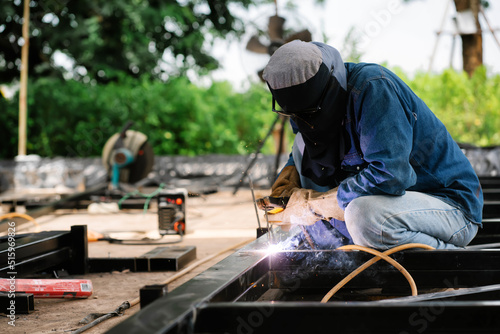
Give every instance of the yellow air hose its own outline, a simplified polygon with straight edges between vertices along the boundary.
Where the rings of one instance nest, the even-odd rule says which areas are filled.
[[[415,282],[407,270],[394,260],[388,256],[399,251],[412,248],[421,248],[430,250],[435,249],[428,245],[417,243],[410,243],[395,247],[384,252],[383,253],[367,247],[355,245],[348,245],[337,248],[339,250],[358,250],[367,252],[376,256],[362,265],[352,272],[331,289],[322,299],[320,303],[325,303],[329,301],[332,296],[346,284],[360,273],[381,259],[384,259],[398,269],[405,277],[409,283],[412,291],[412,295],[415,296],[418,294]]]
[[[4,214],[0,216],[0,221],[1,221],[5,219],[17,218],[15,217],[23,218],[29,221],[33,222],[36,227],[36,230],[39,231],[40,227],[38,223],[35,220],[35,219],[28,215],[23,213],[19,213],[13,212],[15,213],[10,213]]]

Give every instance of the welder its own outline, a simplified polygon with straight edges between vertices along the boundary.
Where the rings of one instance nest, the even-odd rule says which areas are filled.
[[[272,94],[272,111],[290,118],[295,137],[290,158],[273,184],[271,197],[289,197],[285,210],[280,213],[269,216],[269,222],[282,225],[304,225],[315,239],[324,238],[328,231],[333,239],[341,236],[345,242],[385,250],[405,243],[423,243],[439,249],[463,248],[473,239],[481,225],[483,200],[482,190],[477,176],[470,163],[443,124],[420,98],[393,72],[377,64],[343,62],[340,54],[334,47],[318,42],[305,42],[296,40],[283,45],[273,54],[264,70],[263,76]]]

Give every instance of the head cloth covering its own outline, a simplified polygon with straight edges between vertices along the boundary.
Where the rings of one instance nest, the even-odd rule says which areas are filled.
[[[295,40],[280,47],[272,56],[264,71],[263,77],[266,81],[273,96],[284,111],[296,113],[296,117],[291,117],[302,135],[305,145],[302,163],[302,174],[322,186],[336,186],[340,177],[340,165],[346,149],[344,129],[342,122],[346,113],[347,89],[346,69],[339,52],[334,48],[325,44],[316,42],[306,42]],[[315,108],[319,105],[321,109],[314,114],[299,112],[305,109]]]

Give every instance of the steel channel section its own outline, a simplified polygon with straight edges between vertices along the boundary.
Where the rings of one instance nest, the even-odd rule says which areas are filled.
[[[483,223],[483,227],[479,229],[479,230],[475,238],[472,240],[471,245],[479,244],[496,243],[500,242],[500,218],[491,218],[489,219],[484,219],[482,223]]]
[[[400,303],[392,305],[375,305],[370,302],[331,302],[324,304],[313,302],[290,303],[286,302],[265,303],[261,302],[226,303],[207,303],[200,306],[197,310],[193,333],[246,333],[259,334],[268,333],[272,334],[279,333],[395,333],[498,333],[500,326],[500,301],[475,301],[471,302],[453,301],[436,302]]]
[[[87,234],[87,230],[86,226],[72,226],[70,231],[55,231],[16,235],[15,258],[16,264],[15,269],[17,277],[24,277],[45,270],[60,269],[65,266],[72,274],[83,274],[87,272],[88,251]],[[0,269],[0,276],[6,276],[11,271],[8,264],[9,247],[7,241],[7,236],[0,238],[0,261],[3,265]]]
[[[413,303],[417,302],[435,300],[468,300],[483,301],[485,300],[500,301],[500,284],[490,285],[470,288],[450,289],[441,292],[427,293],[421,295],[387,299],[376,301],[380,304],[391,304],[405,302],[409,302]]]
[[[500,217],[500,178],[496,177],[481,177],[480,182],[483,189],[484,202],[483,209],[483,219],[497,218]]]
[[[269,233],[235,253],[146,307],[107,333],[259,333],[294,332],[321,333],[331,326],[340,332],[372,332],[389,333],[399,328],[397,332],[421,332],[423,322],[427,322],[426,327],[427,332],[464,332],[472,332],[483,325],[486,331],[500,328],[500,321],[497,316],[500,309],[499,293],[497,288],[442,297],[438,300],[401,301],[392,305],[367,301],[333,300],[325,304],[318,303],[321,297],[339,281],[372,256],[361,252],[323,251],[296,251],[280,252],[269,255],[262,251],[269,245]],[[434,288],[467,288],[500,283],[500,250],[451,250],[435,251],[409,250],[393,255],[414,277],[419,289]],[[380,288],[387,296],[409,296],[408,283],[399,272],[383,261],[379,261],[346,286],[346,290]],[[263,296],[273,291],[283,292],[278,299],[265,303]],[[278,239],[283,240],[294,235],[282,233]],[[346,325],[334,327],[337,321]],[[425,315],[427,309],[435,313]]]
[[[174,271],[176,271],[183,267],[192,260],[196,259],[196,247],[192,246],[183,246],[181,247],[172,246],[168,247],[158,247],[151,251],[139,257],[129,258],[89,258],[89,272],[101,272],[120,271],[128,269],[134,272]]]
[[[494,201],[485,199],[483,207],[483,217],[484,219],[497,218],[500,216],[500,201],[496,200]]]
[[[140,291],[140,305],[141,309],[145,307],[152,302],[161,297],[166,295],[168,292],[168,288],[166,284],[158,284],[156,285],[147,285],[141,288]]]
[[[41,252],[54,250],[60,247],[63,242],[61,238],[67,237],[67,231],[46,231],[44,232],[25,234],[17,234],[15,238],[16,248],[16,256],[20,258],[30,257]],[[6,260],[6,255],[8,247],[7,242],[7,237],[0,237],[0,260]]]
[[[16,263],[15,270],[18,278],[25,277],[30,277],[38,273],[47,272],[52,276],[52,270],[58,270],[64,268],[65,264],[70,263],[71,259],[71,249],[68,247],[62,247],[53,251],[44,253]],[[2,271],[0,275],[5,276],[10,271]]]
[[[68,249],[68,247],[70,236],[68,232],[55,231],[56,232],[41,232],[36,234],[22,235],[16,235],[16,242],[15,252],[16,260],[16,270],[19,275],[31,273],[35,272],[38,268],[34,268],[30,270],[29,265],[23,268],[23,263],[29,263],[34,264],[30,261],[35,258],[40,258],[40,254],[51,254],[62,250],[63,248]],[[10,272],[8,265],[8,245],[5,237],[0,239],[0,263],[4,265],[0,269],[0,275],[4,276],[6,272]],[[64,261],[68,260],[68,254],[64,255],[62,260]]]
[[[4,292],[0,292],[0,312],[5,313],[6,315],[10,312],[8,309],[11,305],[11,301],[14,300],[15,304],[15,314],[28,314],[34,310],[34,295],[31,293],[15,292],[13,298],[10,293]]]
[[[269,271],[268,256],[260,250],[267,248],[268,242],[268,234],[260,238],[211,267],[207,270],[170,292],[164,297],[158,299],[107,332],[119,334],[126,333],[191,333],[197,308],[210,300],[214,302],[220,301],[235,300],[249,287],[253,285],[257,280]]]
[[[176,271],[183,267],[192,260],[196,259],[196,247],[192,246],[172,246],[168,247],[158,247],[139,257],[138,261],[143,262],[143,270],[154,271],[172,270]]]
[[[496,176],[480,176],[479,179],[481,185],[483,189],[500,189],[500,177]]]
[[[393,255],[393,258],[409,271],[420,288],[454,288],[486,285],[500,283],[500,248],[490,250],[460,250],[406,251]],[[275,288],[289,288],[300,285],[299,289],[328,289],[373,256],[358,252],[328,251],[304,252],[301,260],[291,257],[284,253],[280,256],[274,255],[270,270],[274,276],[273,280]],[[378,287],[388,289],[409,290],[409,284],[402,274],[384,261],[379,261],[352,280],[348,286],[354,288],[361,288]],[[296,253],[288,253],[292,256]]]
[[[89,273],[97,273],[117,271],[129,270],[133,272],[138,272],[137,267],[136,258],[89,258]]]
[[[498,285],[485,288],[464,289],[432,296],[428,301],[420,294],[417,304],[410,296],[407,300],[401,300],[390,305],[378,304],[374,302],[337,301],[325,304],[309,301],[276,301],[271,303],[253,302],[230,303],[226,302],[215,303],[211,301],[198,307],[193,333],[326,333],[422,333],[441,333],[474,332],[480,327],[482,332],[497,333],[500,328],[500,322],[497,316],[500,306],[498,299],[500,287]],[[309,251],[302,254],[302,260],[297,261],[290,252],[285,259],[276,254],[270,260],[272,277],[269,281],[269,288],[296,290],[302,298],[309,294],[306,290],[322,290],[322,284],[326,288],[320,296],[324,295],[328,289],[346,274],[336,277],[335,272],[341,269],[341,265],[335,266],[336,261],[329,261],[330,266],[325,264],[325,260],[337,258],[345,263],[351,261],[360,264],[365,260],[360,253],[352,252],[341,255],[336,251],[316,252]],[[498,252],[454,251],[410,251],[398,255],[398,261],[403,263],[414,276],[422,268],[429,268],[422,277],[433,277],[433,266],[439,266],[447,275],[436,275],[428,287],[442,286],[447,288],[464,286],[461,277],[462,268],[474,272],[476,277],[485,275],[488,279],[482,280],[500,282],[500,276],[490,277],[491,266],[498,268]],[[365,277],[360,277],[354,286],[360,288],[366,288],[381,285],[381,281],[371,273]],[[395,270],[380,262],[374,274],[384,277]],[[476,272],[481,267],[476,258],[488,257],[487,265],[488,269]],[[314,272],[304,275],[308,267],[315,268]],[[395,277],[387,280],[391,288]],[[428,255],[438,256],[434,262]],[[303,321],[291,321],[291,319],[303,319]],[[301,261],[308,264],[303,268]],[[471,284],[478,284],[472,278]],[[300,277],[292,277],[291,272]],[[462,302],[469,298],[471,302]],[[495,302],[488,302],[491,298]]]

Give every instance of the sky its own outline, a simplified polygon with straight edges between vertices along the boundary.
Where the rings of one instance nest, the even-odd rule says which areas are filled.
[[[354,29],[360,42],[359,50],[362,54],[361,62],[383,63],[390,67],[399,67],[411,77],[418,71],[428,72],[433,52],[435,54],[431,69],[436,73],[450,66],[450,60],[454,69],[462,70],[461,42],[460,37],[456,35],[454,52],[452,53],[454,27],[453,18],[457,14],[452,0],[414,0],[406,4],[401,0],[326,0],[324,5],[315,4],[315,0],[295,0],[298,8],[292,11],[285,8],[285,1],[278,1],[278,14],[286,18],[285,27],[300,30],[306,28],[312,32],[313,40],[324,42],[333,46],[343,53],[344,41],[350,29]],[[263,68],[269,59],[267,55],[255,54],[245,49],[246,44],[251,35],[256,32],[256,27],[267,29],[268,17],[275,14],[274,4],[252,10],[244,15],[248,19],[246,32],[240,41],[218,41],[212,53],[221,62],[222,68],[212,73],[212,80],[228,80],[237,88],[246,88],[251,81],[258,81],[257,71]],[[500,47],[495,41],[481,15],[481,22],[483,29],[483,62],[490,69],[490,73],[500,73]],[[490,24],[496,30],[496,36],[500,41],[500,0],[490,0],[490,8],[485,11]],[[438,39],[436,34],[443,26],[442,33]],[[266,42],[264,37],[261,42]]]

